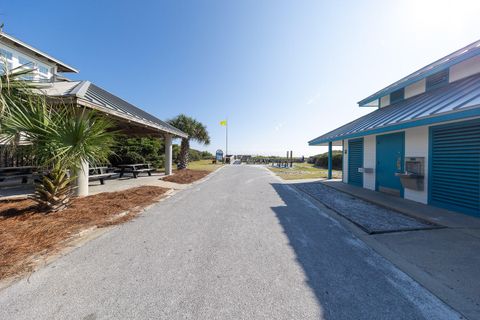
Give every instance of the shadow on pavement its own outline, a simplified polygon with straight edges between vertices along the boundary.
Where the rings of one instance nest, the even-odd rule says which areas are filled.
[[[425,319],[418,307],[407,297],[399,286],[411,287],[411,282],[392,270],[385,261],[353,236],[336,221],[311,203],[304,201],[297,195],[294,187],[279,183],[272,183],[271,185],[286,205],[271,208],[276,215],[296,255],[298,263],[302,267],[306,277],[306,281],[315,295],[323,311],[323,319],[396,319],[408,315],[408,319]],[[420,291],[415,294],[424,295]]]

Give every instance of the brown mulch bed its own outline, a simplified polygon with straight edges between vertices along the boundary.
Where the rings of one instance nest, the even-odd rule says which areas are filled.
[[[182,184],[188,184],[201,179],[211,173],[210,171],[200,170],[181,169],[183,170],[175,170],[172,175],[166,177],[161,180]]]
[[[82,198],[73,199],[69,207],[64,210],[47,214],[40,212],[33,200],[21,200],[0,202],[0,280],[21,273],[33,270],[35,263],[39,258],[56,252],[64,246],[66,242],[81,231],[93,227],[103,227],[121,223],[132,219],[140,212],[142,208],[159,200],[168,189],[151,186],[144,186],[123,191],[108,193],[103,193]],[[119,214],[129,211],[124,215]]]

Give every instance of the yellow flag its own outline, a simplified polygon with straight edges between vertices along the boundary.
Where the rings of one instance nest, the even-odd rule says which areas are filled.
[[[222,120],[221,122],[220,120],[220,125],[223,126],[227,126],[227,120]]]

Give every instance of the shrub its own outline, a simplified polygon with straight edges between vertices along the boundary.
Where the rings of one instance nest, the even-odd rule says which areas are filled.
[[[130,164],[141,163],[145,163],[146,161],[144,157],[138,153],[134,151],[128,151],[122,156],[121,161],[122,162],[118,164]]]
[[[190,149],[189,150],[189,161],[196,161],[201,160],[201,154],[198,150]]]
[[[165,147],[162,139],[154,138],[127,138],[124,136],[117,140],[114,150],[115,154],[110,157],[110,161],[113,166],[122,164],[143,163],[149,163],[157,169],[164,167],[165,159]],[[193,149],[189,149],[189,157],[190,161],[195,161],[203,159],[209,159],[214,158],[212,154],[206,151],[200,151]],[[178,163],[179,159],[180,149],[180,145],[172,144],[172,157],[174,161]]]
[[[328,153],[324,153],[315,156],[309,157],[308,162],[308,163],[315,164],[316,167],[327,168],[328,166]],[[341,170],[342,168],[342,152],[337,150],[332,152],[332,168],[337,170]]]
[[[202,151],[201,154],[201,159],[206,160],[213,159],[214,157],[215,156],[211,153],[207,151]]]
[[[115,154],[110,157],[110,161],[113,165],[137,163],[149,163],[156,168],[162,168],[164,165],[164,154],[165,148],[162,140],[157,138],[127,138],[123,137],[118,139],[114,149]]]

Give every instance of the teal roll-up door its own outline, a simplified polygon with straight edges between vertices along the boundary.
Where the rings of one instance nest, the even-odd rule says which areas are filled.
[[[430,158],[429,200],[431,204],[449,209],[459,211],[471,215],[480,216],[480,119],[446,125],[431,127],[430,132],[431,145]]]
[[[358,169],[363,167],[363,163],[364,143],[363,138],[360,139],[348,140],[348,183],[354,185],[363,186],[363,173],[359,172],[358,173]]]

